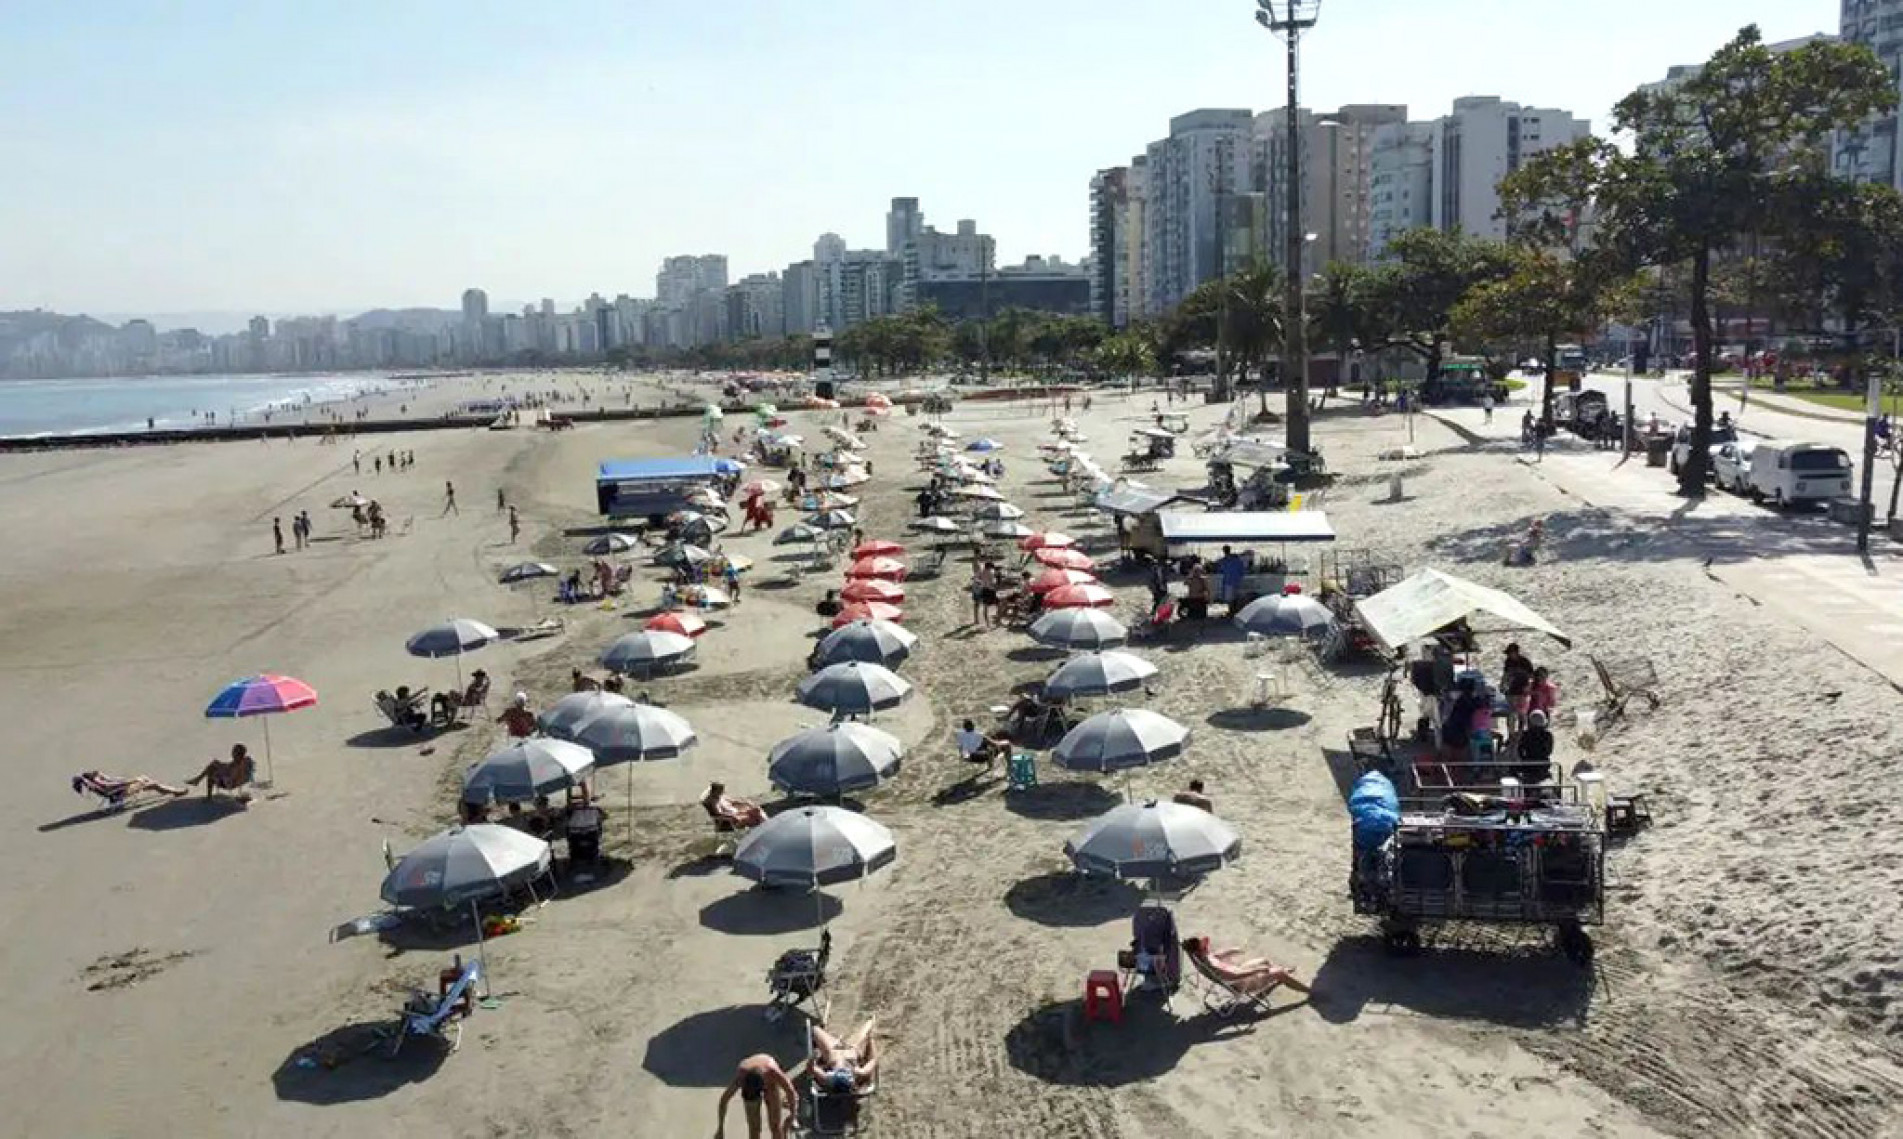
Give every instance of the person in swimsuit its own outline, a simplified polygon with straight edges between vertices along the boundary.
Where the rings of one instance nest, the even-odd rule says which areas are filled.
[[[797,1093],[791,1081],[771,1055],[762,1053],[750,1056],[740,1062],[734,1076],[720,1098],[715,1139],[723,1139],[726,1114],[733,1096],[738,1092],[742,1099],[748,1127],[749,1139],[759,1139],[762,1135],[762,1104],[765,1109],[766,1133],[769,1139],[786,1139],[788,1125],[797,1111]]]
[[[822,1027],[814,1026],[812,1030],[814,1053],[809,1068],[816,1088],[833,1093],[846,1093],[864,1090],[875,1082],[878,1062],[873,1034],[876,1022],[876,1018],[869,1020],[844,1040],[834,1037]]]

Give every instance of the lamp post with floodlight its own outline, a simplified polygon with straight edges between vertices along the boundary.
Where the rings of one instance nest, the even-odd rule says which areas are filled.
[[[1287,139],[1285,162],[1287,223],[1285,233],[1285,299],[1283,327],[1283,371],[1286,399],[1286,445],[1293,451],[1303,455],[1311,452],[1308,395],[1308,368],[1304,304],[1304,230],[1301,217],[1300,148],[1298,97],[1298,43],[1302,33],[1316,25],[1322,0],[1257,0],[1256,22],[1285,39],[1287,54]]]

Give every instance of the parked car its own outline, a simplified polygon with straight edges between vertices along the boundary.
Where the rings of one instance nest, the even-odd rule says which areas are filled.
[[[1676,476],[1685,462],[1689,461],[1692,431],[1692,424],[1682,424],[1675,431],[1667,465],[1671,474]],[[1738,437],[1735,426],[1727,418],[1713,424],[1710,442],[1710,452],[1715,459],[1717,447],[1724,444],[1736,443]]]
[[[1715,484],[1720,489],[1743,495],[1749,493],[1749,473],[1750,457],[1755,445],[1753,441],[1740,441],[1727,442],[1713,449],[1712,473]]]
[[[1851,460],[1842,448],[1819,443],[1764,441],[1754,446],[1749,459],[1748,492],[1755,502],[1769,498],[1781,509],[1804,503],[1826,501],[1851,494]]]

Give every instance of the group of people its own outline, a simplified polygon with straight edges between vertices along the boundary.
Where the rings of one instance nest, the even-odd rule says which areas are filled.
[[[1522,784],[1542,783],[1550,779],[1554,740],[1551,724],[1560,691],[1547,668],[1535,665],[1516,642],[1504,650],[1497,691],[1472,671],[1457,675],[1450,649],[1438,643],[1428,646],[1411,670],[1414,687],[1423,694],[1427,717],[1437,717],[1437,740],[1450,764],[1465,764],[1474,760],[1476,739],[1488,743],[1497,763],[1505,765]],[[1506,715],[1499,715],[1499,698],[1504,698]]]
[[[361,536],[367,528],[370,538],[383,538],[387,532],[387,522],[384,510],[379,501],[369,499],[366,505],[358,501],[361,497],[353,491],[351,510],[353,522]]]
[[[293,541],[297,550],[307,548],[311,540],[312,522],[307,511],[301,511],[293,517],[292,526]],[[273,517],[273,531],[276,554],[284,554],[286,550],[281,517]]]
[[[758,1139],[763,1133],[771,1139],[785,1139],[798,1113],[798,1094],[792,1080],[771,1054],[757,1053],[742,1060],[719,1100],[716,1139],[723,1139],[727,1112],[736,1093],[741,1097],[750,1139]],[[807,1070],[815,1088],[827,1094],[844,1095],[864,1093],[876,1083],[879,1060],[875,1035],[876,1017],[841,1039],[818,1024],[811,1027],[812,1054],[807,1058]]]
[[[383,454],[375,454],[371,456],[373,473],[380,475],[386,467],[392,472],[408,469],[414,466],[415,460],[414,452],[409,450],[398,451],[394,449],[388,452],[387,464]],[[359,451],[352,454],[353,473],[361,474],[363,454]]]

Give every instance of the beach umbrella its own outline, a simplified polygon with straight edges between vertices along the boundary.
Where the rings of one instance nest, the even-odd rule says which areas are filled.
[[[713,460],[716,473],[723,475],[732,475],[737,476],[743,473],[748,464],[737,459],[725,457],[718,457]]]
[[[525,802],[579,785],[595,767],[594,757],[587,749],[575,744],[550,738],[535,738],[521,741],[491,754],[468,768],[464,777],[462,798],[465,803],[476,804]]]
[[[1045,682],[1045,693],[1055,699],[1103,696],[1138,688],[1157,674],[1157,667],[1145,659],[1126,652],[1112,650],[1079,653],[1057,668]]]
[[[501,635],[493,628],[480,622],[465,618],[452,618],[411,636],[406,643],[406,650],[414,656],[432,659],[451,657],[455,659],[458,693],[462,690],[463,684],[460,668],[460,655],[478,650],[499,639]]]
[[[966,445],[966,451],[985,453],[993,452],[1004,449],[1004,444],[994,439],[987,437],[982,437]]]
[[[583,547],[583,553],[593,557],[608,556],[627,552],[638,547],[639,543],[637,539],[629,535],[621,533],[609,533],[593,539]]]
[[[878,621],[896,623],[903,620],[904,614],[902,609],[892,604],[874,601],[860,601],[847,603],[832,620],[832,627],[837,629],[854,622],[863,621]]]
[[[1083,570],[1053,567],[1046,569],[1031,581],[1029,588],[1032,593],[1044,594],[1073,585],[1097,583],[1098,579],[1092,574]]]
[[[771,479],[756,479],[748,482],[741,488],[740,496],[744,499],[760,496],[770,496],[779,494],[783,488],[781,483]]]
[[[1048,646],[1077,650],[1099,650],[1123,645],[1128,637],[1127,629],[1113,617],[1099,609],[1085,608],[1054,609],[1041,615],[1030,627],[1029,634],[1037,642]]]
[[[686,501],[690,504],[711,511],[725,511],[726,503],[718,493],[711,488],[703,486],[695,489],[686,496]]]
[[[671,543],[663,547],[655,553],[653,560],[656,564],[669,567],[689,568],[697,567],[712,559],[712,553],[704,548],[684,541]]]
[[[984,472],[966,466],[958,465],[946,472],[951,477],[963,483],[972,484],[995,485],[996,480]]]
[[[681,663],[691,658],[695,649],[695,642],[691,637],[675,632],[644,630],[619,636],[601,655],[600,664],[616,672],[649,675],[659,669]]]
[[[898,738],[866,724],[843,722],[803,731],[775,745],[769,753],[769,784],[788,793],[821,796],[836,796],[871,788],[897,775],[904,749]]]
[[[891,540],[870,539],[860,544],[850,552],[855,559],[883,556],[890,557],[905,553],[905,546]]]
[[[893,405],[889,397],[879,392],[874,392],[867,395],[864,399],[865,406],[869,408],[890,409]]]
[[[822,490],[814,494],[807,495],[802,501],[804,508],[814,511],[850,508],[859,505],[860,499],[852,495],[830,490]]]
[[[330,507],[339,509],[365,508],[371,504],[371,500],[355,492],[353,492],[330,502]]]
[[[889,863],[896,857],[896,843],[889,829],[871,819],[838,806],[811,806],[783,812],[748,833],[733,854],[734,871],[765,886],[818,888],[862,878]]]
[[[680,603],[694,605],[704,609],[714,609],[732,606],[732,598],[723,590],[715,586],[694,585],[687,587],[691,592],[687,595],[680,598]]]
[[[823,529],[850,529],[858,523],[856,517],[848,511],[836,510],[824,510],[811,515],[804,519],[807,524]]]
[[[905,600],[905,589],[887,580],[867,577],[851,579],[838,594],[842,600],[849,602],[881,602],[889,604],[899,604]]]
[[[1046,567],[1090,572],[1095,566],[1095,560],[1088,555],[1074,548],[1045,548],[1034,551],[1032,559]]]
[[[836,442],[842,447],[853,450],[863,449],[865,445],[864,441],[852,433],[836,426],[826,426],[822,430],[828,437]]]
[[[1064,549],[1074,547],[1077,539],[1063,533],[1046,531],[1033,533],[1025,536],[1019,544],[1022,550],[1033,553],[1043,549]]]
[[[668,632],[691,638],[697,638],[706,632],[708,628],[706,622],[693,612],[684,610],[672,610],[658,614],[646,621],[643,626],[645,630]]]
[[[985,537],[1002,540],[1013,540],[1020,539],[1034,532],[1028,526],[1014,520],[988,522],[982,530]]]
[[[511,584],[542,577],[559,576],[559,569],[552,565],[536,562],[525,562],[506,568],[499,576],[499,581],[504,584]]]
[[[315,690],[303,681],[287,676],[266,673],[234,680],[216,694],[205,710],[206,718],[243,718],[289,712],[313,706],[318,702]],[[268,724],[267,720],[261,722],[267,760],[266,786],[274,786],[274,768]]]
[[[849,578],[878,578],[896,581],[903,580],[908,571],[907,564],[895,558],[884,556],[861,557],[846,570],[845,576]]]
[[[850,466],[825,477],[822,484],[826,489],[843,490],[869,482],[871,477],[862,467]]]
[[[388,903],[419,908],[457,908],[467,902],[476,926],[482,971],[487,987],[488,967],[478,903],[547,874],[553,854],[548,843],[511,827],[483,824],[444,831],[425,841],[393,866],[382,884],[381,895]]]
[[[726,526],[724,520],[715,520],[699,514],[694,515],[674,525],[671,529],[671,536],[675,541],[696,545],[704,548],[712,545],[715,533]]]
[[[1196,807],[1165,801],[1118,805],[1088,824],[1064,846],[1065,852],[1080,871],[1129,879],[1200,876],[1220,868],[1240,856],[1242,842],[1234,830],[1214,815]]]
[[[908,528],[920,532],[946,534],[958,534],[964,530],[957,521],[943,516],[931,516],[908,523]]]
[[[802,523],[790,526],[775,537],[773,545],[781,545],[818,542],[823,540],[824,536],[823,532],[814,526]]]
[[[974,511],[972,516],[976,519],[992,521],[1014,521],[1024,518],[1025,512],[1020,508],[1007,502],[999,501],[989,501]]]
[[[1053,752],[1054,762],[1069,770],[1105,773],[1144,766],[1180,755],[1189,738],[1190,729],[1165,716],[1145,709],[1117,709],[1095,714],[1070,729],[1059,742]]]
[[[971,499],[977,499],[996,502],[1003,502],[1003,496],[994,487],[983,485],[969,485],[954,489],[951,493],[956,497]]]
[[[1325,604],[1303,595],[1272,595],[1259,598],[1242,609],[1234,619],[1234,624],[1243,631],[1266,636],[1305,636],[1325,630],[1335,624],[1335,615]]]
[[[676,713],[649,705],[639,704],[619,694],[591,691],[565,695],[537,718],[544,735],[582,745],[593,753],[598,767],[627,762],[675,758],[696,745],[699,739],[690,724]]]
[[[839,715],[864,714],[897,706],[912,694],[911,684],[882,665],[858,661],[848,661],[828,666],[802,680],[797,687],[796,696],[800,703]]]
[[[892,666],[907,658],[917,643],[918,637],[894,622],[882,620],[853,620],[829,633],[818,645],[817,658],[821,666],[855,660]]]
[[[1075,608],[1105,608],[1114,606],[1116,599],[1114,594],[1100,583],[1094,581],[1067,585],[1044,593],[1044,606],[1048,609]],[[1046,571],[1051,572],[1074,573],[1079,571]]]

